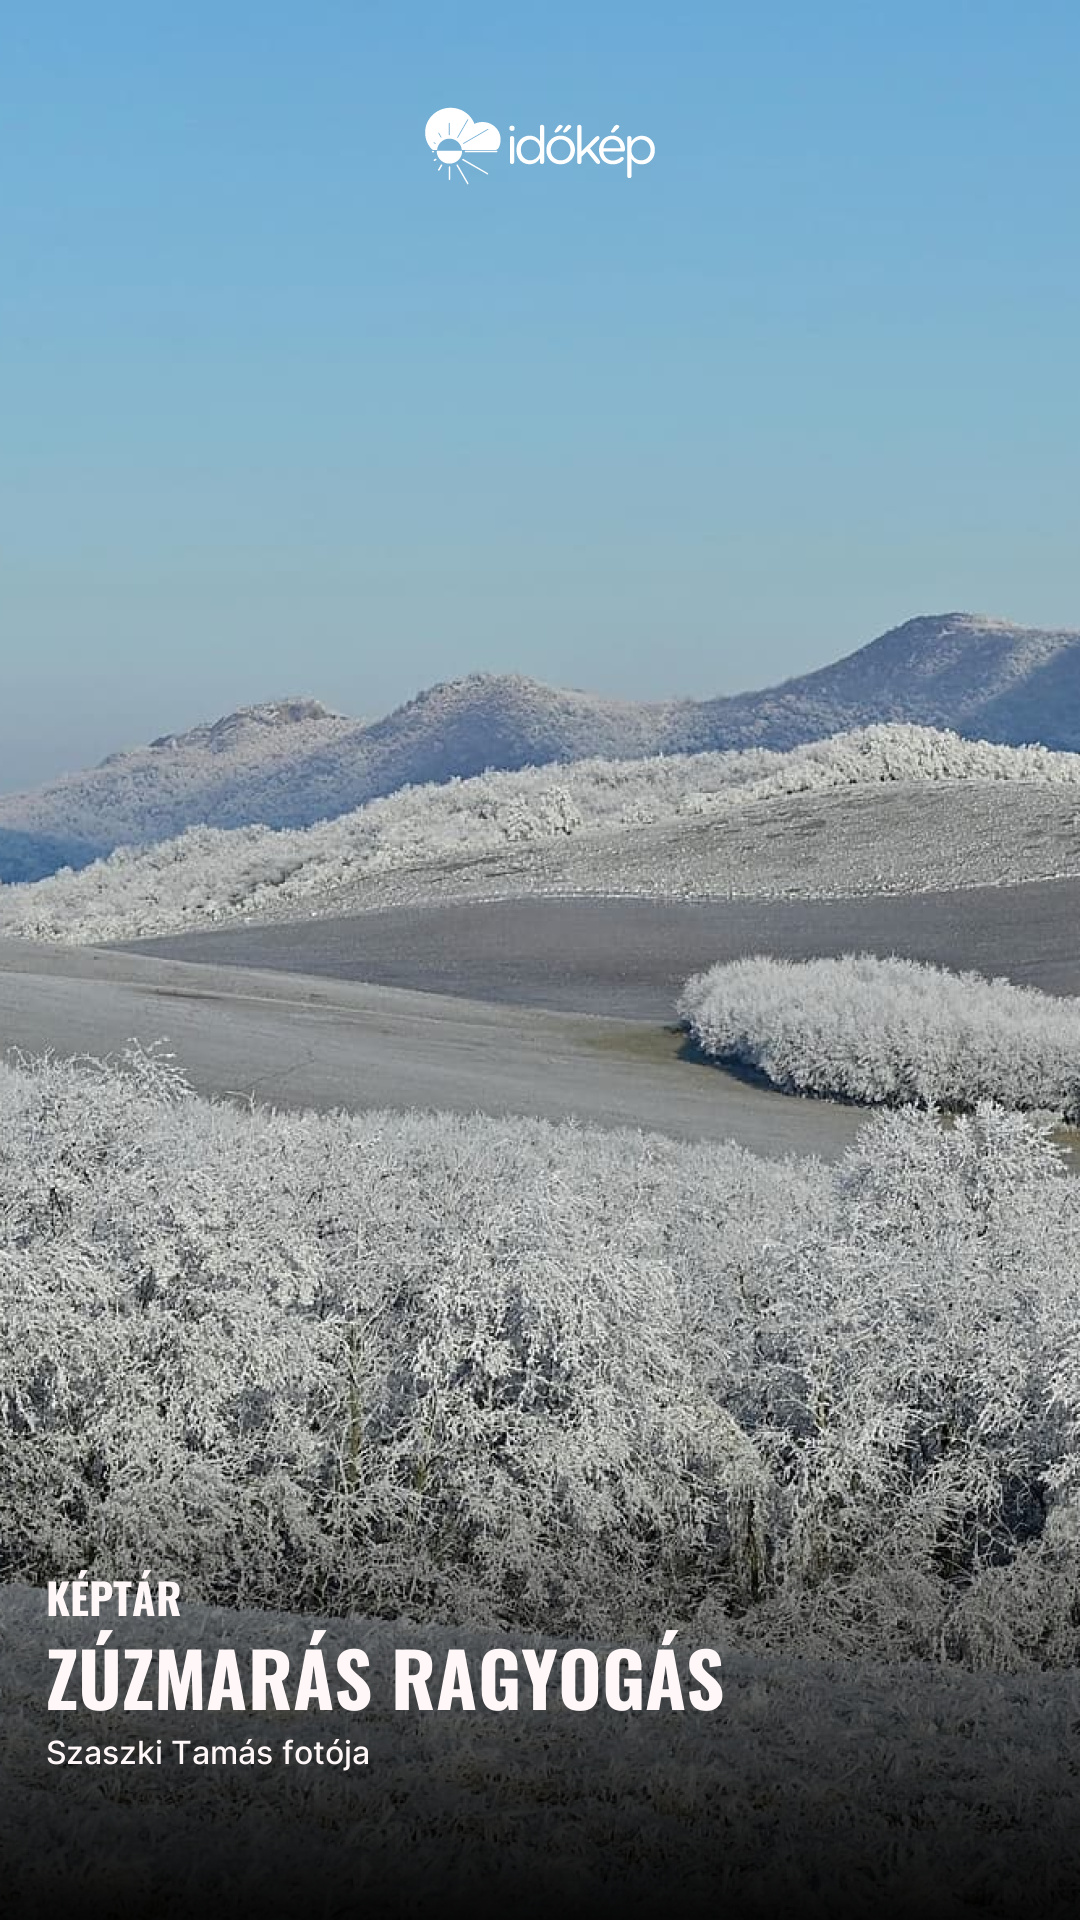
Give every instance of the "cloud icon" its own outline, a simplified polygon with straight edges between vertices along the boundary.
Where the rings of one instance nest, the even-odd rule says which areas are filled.
[[[425,128],[425,139],[440,170],[445,166],[450,178],[455,170],[467,181],[463,168],[467,166],[476,171],[485,172],[485,168],[477,167],[472,156],[497,152],[501,143],[501,133],[489,123],[476,122],[464,110],[448,108],[439,110],[429,118]]]

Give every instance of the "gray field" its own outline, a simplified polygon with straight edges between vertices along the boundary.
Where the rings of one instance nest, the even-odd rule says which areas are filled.
[[[1080,994],[1080,879],[874,898],[689,902],[617,899],[522,899],[391,908],[379,912],[161,938],[125,949],[206,963],[271,969],[535,1007],[662,1021],[671,1019],[678,991],[690,972],[755,951],[794,958],[865,950],[922,959],[959,969],[971,968],[1060,994]]]
[[[381,987],[174,962],[112,952],[0,941],[0,1050],[69,1055],[116,1052],[132,1037],[148,1044],[164,1036],[197,1090],[291,1108],[414,1108],[578,1119],[604,1127],[639,1126],[683,1138],[735,1139],[759,1153],[839,1155],[865,1121],[863,1112],[825,1102],[796,1100],[740,1081],[683,1054],[683,1036],[661,1022],[635,1022],[496,1006]]]
[[[778,1095],[693,1060],[672,1025],[677,992],[690,971],[755,950],[794,957],[867,948],[997,973],[1056,992],[1080,992],[1080,880],[875,899],[695,902],[530,899],[434,905],[161,939],[122,949],[67,948],[0,941],[0,1046],[65,1054],[117,1051],[129,1038],[168,1040],[196,1089],[296,1108],[417,1108],[525,1114],[649,1128],[681,1137],[730,1138],[763,1153],[842,1151],[865,1118],[858,1110]]]

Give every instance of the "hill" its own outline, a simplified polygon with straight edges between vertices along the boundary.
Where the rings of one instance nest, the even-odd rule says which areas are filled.
[[[655,755],[763,747],[779,751],[863,726],[900,721],[1008,744],[1032,742],[1070,750],[1080,749],[1080,632],[1028,629],[980,616],[957,613],[914,619],[833,664],[764,691],[712,699],[635,703],[547,687],[520,675],[476,675],[432,688],[371,724],[343,716],[310,699],[291,699],[248,707],[212,723],[115,755],[90,771],[63,777],[32,792],[0,797],[0,880],[33,880],[67,863],[78,868],[122,845],[150,845],[197,825],[230,828],[256,823],[276,828],[305,827],[407,786],[596,757],[623,760]]]
[[[782,752],[754,749],[620,761],[594,759],[405,788],[309,829],[195,828],[145,849],[120,849],[86,868],[0,889],[0,935],[89,943],[137,939],[242,920],[335,914],[435,897],[486,898],[534,893],[708,897],[908,891],[1053,877],[1077,871],[1076,832],[1080,755],[965,741],[955,734],[894,724],[856,731]]]

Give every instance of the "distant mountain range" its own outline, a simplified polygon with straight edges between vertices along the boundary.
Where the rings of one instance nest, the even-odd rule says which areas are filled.
[[[831,665],[763,691],[713,699],[634,703],[548,687],[519,675],[477,675],[431,688],[379,721],[357,722],[306,699],[265,703],[111,757],[99,766],[28,792],[0,797],[0,880],[35,879],[65,864],[81,866],[121,844],[152,844],[194,825],[295,827],[334,817],[406,785],[597,756],[615,759],[752,746],[784,749],[855,727],[894,721],[951,729],[970,738],[1080,750],[1080,632],[1029,629],[981,616],[954,613],[913,619]]]

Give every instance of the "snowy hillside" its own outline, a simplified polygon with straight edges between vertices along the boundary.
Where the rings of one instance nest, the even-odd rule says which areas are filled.
[[[1007,743],[1038,741],[1057,748],[1080,750],[1080,632],[1031,630],[967,613],[913,619],[846,658],[770,690],[723,698],[636,703],[547,687],[520,676],[477,675],[432,688],[374,724],[341,717],[311,700],[288,700],[244,709],[221,720],[117,755],[91,771],[69,775],[35,791],[0,797],[0,880],[33,880],[65,862],[80,866],[122,844],[149,845],[194,825],[299,827],[340,815],[403,786],[599,756],[616,759],[761,746],[775,751],[879,722],[906,722]]]
[[[560,875],[532,873],[532,861],[579,851],[578,863],[561,881],[563,891],[614,892],[640,874],[639,890],[676,894],[768,891],[768,880],[752,876],[766,862],[767,815],[780,809],[785,847],[793,837],[784,809],[808,796],[818,810],[834,799],[842,809],[841,828],[857,796],[886,792],[903,841],[917,797],[939,791],[950,806],[958,793],[973,803],[963,814],[959,866],[941,868],[956,838],[935,818],[929,832],[939,864],[920,883],[919,848],[909,855],[906,884],[964,884],[976,879],[1032,877],[1004,823],[989,839],[1011,862],[1004,874],[971,869],[972,849],[984,837],[978,823],[999,790],[1010,789],[1006,810],[1026,847],[1035,833],[1064,872],[1080,811],[1080,754],[998,746],[911,726],[864,729],[779,754],[762,750],[621,761],[595,760],[403,790],[333,820],[302,830],[196,828],[145,850],[122,849],[86,868],[0,891],[0,934],[89,942],[116,941],[270,915],[333,911],[366,904],[364,893],[395,874],[433,882],[476,876],[487,892],[503,890],[485,862],[511,863],[513,887],[560,886]],[[882,822],[875,818],[869,831],[870,880],[882,883]],[[797,834],[797,858],[810,871],[813,852]],[[844,872],[830,853],[834,883]]]
[[[112,755],[96,768],[62,778],[33,792],[0,796],[0,880],[35,879],[65,863],[79,867],[122,844],[146,844],[175,835],[194,822],[207,821],[227,827],[260,820],[279,825],[301,825],[340,811],[342,768],[363,723],[334,714],[314,700],[293,699],[249,707],[180,735],[165,735],[148,745]]]
[[[901,721],[954,730],[966,736],[1014,744],[1032,741],[1070,750],[1080,749],[1080,631],[1028,629],[978,614],[955,613],[915,618],[825,668],[791,680],[773,690],[702,703],[698,723],[706,735],[724,728],[729,744],[787,746],[842,729],[885,721]]]

